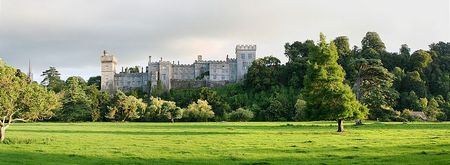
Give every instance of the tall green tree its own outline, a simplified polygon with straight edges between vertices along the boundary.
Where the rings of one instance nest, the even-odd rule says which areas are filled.
[[[73,76],[75,77],[69,77],[66,81],[65,85],[62,91],[63,95],[62,104],[63,102],[63,108],[58,112],[57,116],[60,120],[65,121],[71,122],[76,121],[90,121],[93,108],[92,105],[92,101],[86,93],[85,90],[86,86],[86,82],[80,77]]]
[[[350,87],[343,83],[345,74],[341,66],[337,62],[338,58],[337,49],[333,42],[329,43],[325,42],[325,37],[321,32],[320,37],[320,41],[317,48],[314,51],[309,57],[309,62],[307,71],[304,82],[304,88],[302,92],[304,99],[307,103],[306,108],[308,112],[310,119],[317,120],[338,120],[338,132],[344,131],[343,126],[343,120],[345,119],[364,118],[367,114],[367,109],[358,102]]]
[[[432,58],[430,54],[427,52],[423,50],[418,50],[413,53],[410,58],[410,66],[411,64],[410,70],[414,71],[418,71],[422,73],[423,73],[422,71],[432,62]]]
[[[272,87],[278,85],[278,73],[280,66],[280,60],[274,57],[270,56],[266,57],[255,60],[250,67],[246,76],[245,83],[246,87],[253,89],[257,91],[268,90]]]
[[[2,61],[0,59],[0,142],[4,141],[6,137],[6,130],[16,121],[23,121],[47,119],[52,117],[57,109],[59,109],[61,105],[59,96],[53,92],[46,89],[35,83],[30,84],[27,76],[16,69],[7,65]]]
[[[41,84],[47,87],[48,89],[53,91],[57,93],[61,91],[64,85],[64,81],[60,79],[60,74],[56,69],[55,67],[50,67],[49,69],[44,71],[41,76],[45,77],[44,78],[41,82]]]
[[[397,91],[392,88],[394,77],[388,70],[384,68],[380,60],[369,60],[363,59],[359,61],[359,69],[358,78],[356,82],[354,87],[356,94],[358,100],[366,105],[369,109],[369,118],[374,119],[389,120],[397,116],[393,108],[399,95]]]
[[[384,43],[381,39],[381,37],[377,34],[379,33],[373,32],[367,32],[365,36],[362,40],[361,42],[362,44],[362,50],[365,50],[372,49],[379,53],[385,51],[386,47]]]

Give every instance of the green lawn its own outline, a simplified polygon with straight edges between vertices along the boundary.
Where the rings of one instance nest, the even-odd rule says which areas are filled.
[[[362,126],[354,126],[347,121],[345,133],[336,133],[336,122],[282,122],[260,123],[214,123],[59,123],[20,123],[12,125],[7,132],[7,144],[0,144],[0,164],[7,164],[450,164],[450,123],[382,123],[368,122]]]

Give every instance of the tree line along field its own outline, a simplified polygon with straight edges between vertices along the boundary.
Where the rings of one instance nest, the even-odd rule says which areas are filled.
[[[396,123],[367,122],[363,125],[357,127],[350,122],[346,123],[346,133],[336,133],[336,121],[321,121],[319,122],[228,122],[192,123],[127,123],[121,122],[103,123],[16,123],[8,132],[8,137],[0,147],[0,164],[448,164],[450,160],[450,123],[446,122],[438,123],[427,122],[415,123]]]

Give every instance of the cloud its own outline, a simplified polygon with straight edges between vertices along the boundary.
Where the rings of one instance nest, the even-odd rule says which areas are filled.
[[[155,59],[162,57],[170,61],[179,61],[183,63],[191,63],[199,53],[208,59],[224,59],[227,54],[233,56],[235,44],[258,44],[258,56],[273,55],[285,60],[283,46],[287,42],[310,39],[317,40],[319,32],[324,32],[330,39],[342,35],[349,36],[351,44],[358,44],[367,31],[375,31],[379,33],[390,51],[397,51],[401,44],[406,43],[413,49],[426,49],[431,42],[450,41],[449,8],[449,1],[408,1],[404,0],[394,1],[387,0],[373,1],[350,0],[336,1],[320,0],[316,1],[276,0],[125,0],[0,0],[0,56],[13,66],[26,70],[28,59],[32,59],[33,71],[37,75],[50,66],[56,66],[65,77],[72,75],[91,76],[100,74],[99,67],[99,57],[105,48],[118,57],[120,66],[145,65],[150,55]]]

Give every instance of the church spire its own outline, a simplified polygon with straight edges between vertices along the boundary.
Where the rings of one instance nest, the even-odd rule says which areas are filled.
[[[28,68],[29,66],[28,70],[28,74],[27,74],[30,80],[30,84],[33,80],[33,75],[31,69],[31,61],[29,58],[29,64]]]

